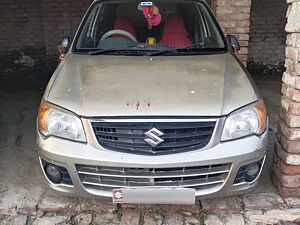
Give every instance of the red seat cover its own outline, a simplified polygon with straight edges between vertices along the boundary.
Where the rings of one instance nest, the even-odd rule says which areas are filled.
[[[185,27],[184,22],[182,18],[179,14],[173,14],[168,17],[165,23],[163,30],[162,39],[159,43],[175,48],[191,45],[193,43],[188,39],[187,35],[187,31]]]
[[[135,37],[136,37],[136,35],[133,23],[128,19],[126,18],[119,18],[115,21],[114,28],[115,29],[122,30],[126,31],[130,33]],[[118,37],[129,38],[123,35],[121,35],[115,34],[117,35],[113,35],[113,37]]]

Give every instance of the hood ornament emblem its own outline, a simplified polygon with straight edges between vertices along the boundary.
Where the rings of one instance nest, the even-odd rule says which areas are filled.
[[[165,141],[159,137],[165,134],[156,128],[154,126],[152,129],[144,133],[147,137],[150,137],[143,140],[153,147],[155,147]]]

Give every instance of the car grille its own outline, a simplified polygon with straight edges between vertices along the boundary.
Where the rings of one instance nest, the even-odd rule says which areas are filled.
[[[167,154],[200,149],[204,148],[209,142],[213,134],[216,122],[214,121],[202,121],[200,122],[92,122],[92,126],[96,137],[100,145],[105,148],[111,150],[137,154]],[[153,128],[155,128],[164,134],[158,137],[164,140],[164,141],[156,146],[152,146],[145,141],[145,139],[149,138],[145,133]]]
[[[149,188],[153,187],[160,188],[174,188],[178,187],[185,188],[193,188],[197,190],[201,190],[215,188],[220,188],[226,179],[230,170],[231,164],[219,164],[217,165],[186,167],[158,168],[138,168],[116,167],[98,166],[80,165],[76,165],[77,172],[82,183],[85,188],[93,192],[98,190],[105,191],[111,191],[116,188],[123,188],[127,187],[132,188]]]

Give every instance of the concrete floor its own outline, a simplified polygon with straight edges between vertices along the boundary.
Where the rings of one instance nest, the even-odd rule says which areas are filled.
[[[279,118],[279,112],[281,93],[281,86],[282,82],[281,80],[281,76],[265,76],[267,75],[261,76],[258,75],[253,77],[260,91],[260,96],[264,99],[267,109],[269,117],[269,143],[268,152],[265,165],[260,182],[256,189],[253,191],[256,193],[265,193],[272,192],[276,191],[276,190],[272,183],[271,179],[273,158],[273,153],[274,143],[276,139],[277,126]]]
[[[44,181],[37,158],[35,138],[36,134],[35,127],[36,118],[38,107],[43,91],[41,90],[15,90],[11,91],[2,89],[0,92],[0,182],[0,207],[28,207],[36,204],[43,198],[50,196],[60,196],[60,194],[51,190]],[[266,103],[270,118],[270,142],[267,162],[259,185],[254,191],[254,193],[267,193],[276,191],[271,182],[272,154],[278,116],[278,109],[280,102],[280,98],[281,78],[277,76],[256,76],[254,78]]]

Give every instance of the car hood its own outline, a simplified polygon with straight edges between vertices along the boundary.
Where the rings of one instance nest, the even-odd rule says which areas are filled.
[[[64,61],[58,68],[47,88],[44,98],[48,101],[82,116],[92,117],[105,116],[217,116],[226,115],[234,110],[257,100],[258,96],[255,88],[246,73],[230,53],[225,54],[186,56],[114,56],[100,55],[96,56],[68,54]]]

